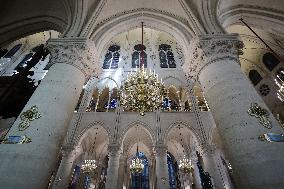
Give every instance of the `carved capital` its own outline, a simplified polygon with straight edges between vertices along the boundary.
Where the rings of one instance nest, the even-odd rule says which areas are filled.
[[[202,35],[196,38],[191,41],[190,50],[190,59],[184,64],[183,69],[193,80],[197,81],[199,75],[203,68],[204,68],[208,65],[218,61],[222,59],[229,59],[234,60],[239,64],[239,60],[238,55],[242,54],[243,42],[239,38],[238,34],[228,34],[226,35]]]
[[[214,156],[216,150],[216,146],[214,145],[205,145],[207,146],[203,146],[202,149],[201,155],[208,156]]]
[[[109,145],[108,147],[108,151],[110,156],[120,156],[122,152],[120,146],[121,145]]]
[[[102,69],[99,63],[98,54],[97,56],[96,48],[93,42],[83,38],[59,38],[57,39],[51,39],[48,43],[47,47],[51,53],[51,57],[50,64],[52,65],[58,63],[63,63],[72,65],[80,70],[85,76],[87,78],[91,76],[95,76],[97,77],[101,74]]]
[[[154,149],[154,153],[156,157],[157,156],[162,157],[166,155],[167,151],[167,147],[164,145],[156,145]]]
[[[63,145],[62,146],[61,150],[66,152],[70,152],[74,150],[75,149],[74,144],[70,144],[72,143]]]

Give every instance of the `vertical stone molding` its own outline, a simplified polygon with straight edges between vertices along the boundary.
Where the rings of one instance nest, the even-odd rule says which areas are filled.
[[[204,167],[205,171],[209,172],[209,173],[212,178],[214,186],[217,189],[225,189],[225,185],[224,187],[222,176],[218,166],[215,159],[216,153],[216,147],[211,145],[210,145],[203,147],[202,155],[204,164]]]
[[[98,74],[100,73],[93,64],[98,63],[92,59],[95,57],[93,47],[86,39],[66,38],[60,39],[50,40],[49,44],[49,48],[52,54],[51,63],[52,65],[47,74],[30,99],[24,108],[22,112],[24,112],[32,106],[37,106],[41,114],[41,118],[31,122],[30,127],[24,131],[19,131],[18,126],[21,120],[19,117],[14,123],[8,134],[8,135],[26,135],[33,141],[26,145],[0,145],[1,168],[0,173],[0,179],[1,187],[13,189],[15,188],[30,189],[46,188],[49,183],[49,178],[57,171],[58,155],[70,121],[84,84],[87,78],[91,73]],[[19,175],[21,175],[21,179],[18,179]]]
[[[123,178],[128,176],[126,175],[127,167],[127,156],[123,154],[123,155],[120,156],[119,164],[118,175],[118,185],[117,183],[118,188],[123,188],[123,184],[125,179]]]
[[[107,176],[106,180],[105,189],[112,189],[116,186],[118,185],[119,169],[119,162],[121,154],[121,150],[119,145],[111,145],[108,147],[109,155],[108,165],[107,172]]]
[[[168,173],[167,156],[167,150],[166,146],[160,145],[155,147],[156,168],[156,175],[157,185],[157,189],[169,189],[169,177]]]
[[[67,188],[70,181],[71,171],[72,173],[72,167],[75,160],[76,156],[75,152],[73,148],[68,146],[69,147],[65,147],[62,151],[62,159],[56,175],[53,185],[52,189],[56,189]]]
[[[196,189],[202,189],[200,175],[199,170],[197,165],[198,159],[195,153],[196,152],[193,152],[190,158],[193,166],[193,173],[192,171],[193,182]]]
[[[258,136],[264,133],[272,132],[275,133],[282,133],[281,127],[271,113],[248,79],[242,72],[240,68],[238,56],[241,50],[242,44],[237,35],[203,35],[193,40],[191,44],[191,60],[184,65],[184,71],[201,84],[203,90],[224,143],[226,148],[225,152],[231,162],[233,169],[233,175],[237,188],[248,189],[254,188],[265,189],[281,188],[284,184],[283,177],[281,173],[284,168],[284,146],[280,143],[268,143],[259,141]],[[251,103],[256,103],[268,110],[270,114],[269,118],[273,126],[272,130],[262,126],[255,117],[250,116],[247,112],[250,107]],[[256,158],[262,161],[254,161]]]

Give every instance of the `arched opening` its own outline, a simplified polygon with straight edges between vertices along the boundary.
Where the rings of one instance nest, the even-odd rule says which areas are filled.
[[[125,172],[122,176],[123,176],[123,181],[119,187],[123,187],[131,189],[150,189],[151,186],[153,186],[152,180],[151,180],[154,174],[153,169],[149,169],[154,165],[153,148],[152,150],[153,144],[153,140],[151,135],[149,131],[141,124],[138,123],[128,129],[124,136],[122,144],[123,146],[123,155],[126,159],[125,158],[126,163]],[[143,163],[143,168],[140,172],[136,172],[130,169],[130,165],[133,164],[133,160],[136,158],[140,158],[142,165]]]
[[[249,73],[249,78],[253,85],[256,86],[262,79],[262,77],[257,70],[251,70]]]
[[[135,156],[131,158],[131,162],[132,161],[138,158],[139,159],[142,161],[143,166],[143,170],[140,172],[131,172],[131,181],[130,188],[133,189],[148,189],[150,188],[149,167],[149,162],[147,158],[143,152],[140,152],[138,151]]]
[[[85,188],[103,188],[106,180],[108,161],[108,156],[107,158],[109,140],[108,133],[101,125],[97,124],[88,129],[81,135],[78,141],[76,149],[77,149],[76,159],[73,164],[71,172],[71,179],[69,185],[68,185],[70,189]],[[95,165],[95,169],[91,170],[84,170],[84,164],[89,160],[93,161]]]
[[[266,68],[270,71],[271,71],[281,62],[271,53],[265,53],[263,56],[263,62]]]
[[[169,131],[167,135],[167,141],[166,139],[168,150],[168,164],[169,180],[169,184],[171,189],[175,189],[182,188],[182,189],[193,188],[197,185],[199,185],[202,183],[194,183],[199,179],[194,179],[194,177],[200,178],[200,175],[196,174],[196,171],[193,171],[193,169],[200,169],[191,163],[192,159],[190,158],[194,157],[197,146],[199,146],[199,143],[195,135],[186,125],[182,124],[174,124]],[[181,163],[186,159],[191,165],[191,171],[187,172],[181,167]]]

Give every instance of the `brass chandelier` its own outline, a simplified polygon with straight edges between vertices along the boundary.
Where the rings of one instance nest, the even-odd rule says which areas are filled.
[[[135,158],[131,160],[130,169],[131,172],[134,173],[141,173],[143,171],[144,167],[143,160],[139,158],[138,143],[137,144],[137,149],[136,156]]]
[[[141,53],[141,64],[138,71],[128,75],[123,87],[122,87],[120,96],[121,98],[121,104],[127,109],[131,111],[138,111],[142,117],[147,112],[151,112],[160,107],[163,100],[166,95],[165,87],[161,81],[159,81],[158,76],[155,72],[149,72],[145,71],[144,64],[144,60],[143,53]],[[143,44],[143,21],[142,23],[142,46]]]
[[[87,173],[91,173],[92,172],[97,168],[96,161],[94,160],[85,160],[84,163],[81,168],[83,171],[83,172]]]
[[[133,173],[141,173],[143,171],[144,167],[143,163],[141,159],[137,157],[135,157],[131,162],[130,167],[130,171]]]
[[[179,167],[179,169],[183,172],[188,174],[189,173],[192,171],[192,165],[191,160],[188,159],[184,156],[182,160],[180,160]]]

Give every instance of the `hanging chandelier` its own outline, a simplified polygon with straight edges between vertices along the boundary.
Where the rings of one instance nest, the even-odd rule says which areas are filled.
[[[188,174],[189,173],[192,171],[192,165],[191,160],[187,159],[184,155],[184,157],[181,161],[180,159],[179,169],[183,172]]]
[[[83,171],[83,172],[87,173],[91,173],[92,172],[97,168],[96,161],[94,160],[85,160],[84,163],[81,168]]]
[[[121,104],[127,109],[131,111],[138,111],[143,117],[145,114],[145,112],[151,112],[160,107],[166,94],[165,86],[163,85],[162,81],[159,81],[158,76],[155,72],[149,72],[145,71],[144,66],[144,60],[143,53],[141,53],[141,63],[137,72],[133,73],[132,72],[128,75],[126,80],[124,84],[121,89],[121,95],[120,93],[121,100]],[[143,21],[142,23],[142,47],[143,45]]]
[[[139,158],[138,146],[138,142],[137,145],[137,149],[136,156],[135,158],[131,160],[130,169],[131,172],[134,173],[141,173],[143,171],[144,167],[143,160]]]
[[[130,166],[130,171],[133,173],[141,173],[143,171],[144,167],[143,161],[138,157],[134,157],[136,158],[132,159]]]

